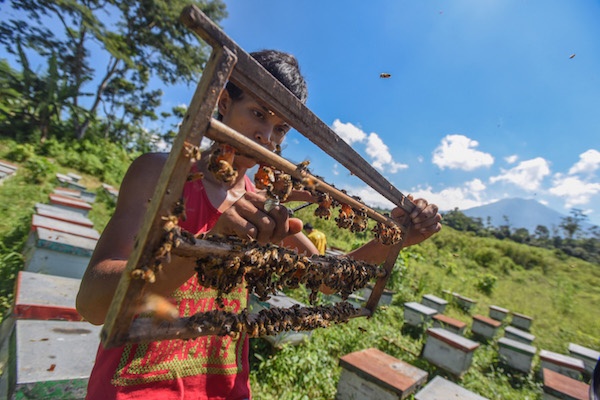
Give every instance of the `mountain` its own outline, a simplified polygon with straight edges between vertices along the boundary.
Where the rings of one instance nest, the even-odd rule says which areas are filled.
[[[508,224],[513,229],[524,228],[528,230],[530,234],[534,233],[537,226],[541,225],[545,226],[550,230],[550,234],[553,235],[555,229],[559,231],[559,225],[566,216],[542,204],[535,200],[515,198],[510,199],[503,199],[493,203],[460,211],[472,218],[480,218],[485,227],[488,225],[488,216],[491,225],[495,227]],[[590,224],[583,224],[585,230]],[[506,215],[508,222],[504,219]]]

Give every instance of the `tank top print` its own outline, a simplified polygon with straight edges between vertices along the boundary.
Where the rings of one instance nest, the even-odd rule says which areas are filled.
[[[243,333],[236,338],[215,336],[204,336],[188,340],[166,340],[140,344],[129,344],[115,348],[105,349],[100,343],[94,367],[89,380],[87,400],[124,399],[162,399],[250,399],[248,351],[249,345],[247,334]],[[179,223],[181,227],[195,234],[206,232],[212,228],[221,214],[210,202],[206,194],[201,180],[185,183],[183,194],[186,206],[186,220]],[[172,294],[171,301],[178,307],[181,318],[215,309],[216,289],[201,287],[195,274]],[[226,311],[239,312],[247,307],[248,292],[242,285],[231,293],[224,296],[223,301]],[[250,179],[244,176],[247,191],[256,191]]]

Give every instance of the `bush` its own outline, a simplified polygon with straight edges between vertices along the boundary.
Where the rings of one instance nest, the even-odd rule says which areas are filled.
[[[477,289],[483,293],[490,296],[495,286],[497,281],[497,277],[491,274],[484,274],[479,277],[479,278],[476,285]]]
[[[47,159],[35,156],[33,156],[26,161],[23,165],[24,169],[24,178],[27,183],[36,184],[40,184],[46,181],[49,175],[56,172],[56,167],[47,160]]]

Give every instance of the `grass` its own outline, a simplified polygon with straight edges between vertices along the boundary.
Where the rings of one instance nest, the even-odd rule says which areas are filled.
[[[374,347],[429,372],[431,378],[437,374],[445,374],[419,357],[424,341],[423,335],[403,329],[403,303],[409,301],[419,301],[424,294],[432,293],[441,297],[443,289],[459,293],[478,301],[472,313],[487,315],[489,305],[495,305],[533,317],[532,334],[536,336],[534,344],[538,348],[566,354],[568,343],[572,342],[595,349],[600,349],[600,319],[592,317],[600,301],[598,266],[548,250],[490,238],[481,238],[446,227],[438,235],[422,244],[403,251],[391,284],[397,290],[392,305],[380,308],[371,319],[359,318],[342,325],[313,331],[308,342],[300,346],[288,346],[276,351],[260,338],[251,340],[251,383],[255,399],[333,399],[341,371],[338,362],[340,357],[353,351]],[[5,311],[10,306],[15,275],[23,266],[21,251],[29,232],[30,220],[36,202],[47,202],[47,196],[56,184],[54,177],[55,172],[75,172],[82,176],[86,185],[92,188],[100,188],[100,181],[92,176],[60,166],[49,159],[38,157],[38,161],[22,164],[17,174],[0,185],[0,310]],[[475,353],[472,366],[460,381],[448,376],[466,388],[491,399],[541,399],[541,383],[536,375],[525,376],[504,370],[498,362],[496,345],[492,342],[481,346]],[[370,233],[355,234],[336,228],[335,222],[318,219],[312,215],[314,207],[298,211],[297,216],[326,233],[330,245],[348,251],[371,239]],[[98,189],[97,200],[89,216],[98,230],[102,230],[114,209],[114,203]],[[452,304],[445,314],[471,324],[471,317]],[[290,295],[306,303],[306,293],[299,288]],[[540,360],[534,359],[537,369]]]

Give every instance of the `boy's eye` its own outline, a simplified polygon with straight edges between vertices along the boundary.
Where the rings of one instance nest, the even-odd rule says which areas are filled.
[[[257,110],[252,110],[253,114],[258,118],[264,118],[264,114],[261,111]]]

